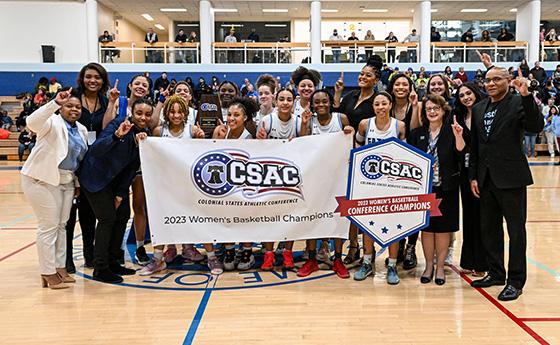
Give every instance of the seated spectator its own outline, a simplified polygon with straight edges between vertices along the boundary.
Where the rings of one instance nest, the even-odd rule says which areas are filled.
[[[469,43],[474,41],[473,35],[472,32],[472,28],[469,28],[461,37],[461,42],[464,42]]]
[[[24,109],[16,118],[16,123],[15,121],[17,131],[20,131],[26,127],[26,119],[27,117],[30,113],[26,110]]]
[[[440,42],[441,40],[441,35],[440,33],[436,31],[436,27],[432,26],[431,29],[431,35],[430,33],[431,38],[431,42]]]
[[[461,80],[461,83],[465,83],[468,81],[468,77],[465,71],[464,72],[464,67],[459,67],[459,71],[455,73],[455,74],[453,79],[457,79]]]
[[[529,71],[533,76],[539,83],[539,84],[544,85],[545,82],[547,78],[547,74],[545,70],[541,67],[540,66],[540,62],[536,61],[533,68]]]
[[[35,145],[36,141],[36,134],[32,131],[31,130],[27,131],[27,128],[24,128],[22,132],[20,134],[18,138],[19,143],[18,152],[19,161],[22,162],[23,160],[23,155],[25,151],[25,150],[29,150],[30,154],[32,150]]]
[[[56,94],[62,87],[63,86],[59,83],[58,83],[56,78],[54,77],[50,79],[50,82],[48,88],[48,92],[51,96]]]
[[[0,118],[1,128],[2,128],[6,130],[10,130],[11,126],[13,125],[13,121],[9,115],[8,117],[7,111],[1,111],[0,109]]]
[[[502,28],[500,31],[500,33],[497,38],[497,41],[513,41],[514,39],[514,35],[509,32],[507,28]]]
[[[118,50],[103,50],[102,62],[105,63],[109,62],[114,62],[113,57],[117,55],[118,55]],[[105,44],[109,42],[113,42],[113,36],[109,34],[109,33],[106,29],[103,34],[98,38],[98,42]],[[109,46],[105,46],[106,49]]]
[[[489,31],[487,30],[483,30],[481,36],[481,42],[493,42],[494,40],[490,35]]]
[[[33,99],[33,104],[34,102],[35,107],[37,107],[41,106],[43,102],[43,98],[45,97],[45,92],[44,90],[40,88],[35,95]]]

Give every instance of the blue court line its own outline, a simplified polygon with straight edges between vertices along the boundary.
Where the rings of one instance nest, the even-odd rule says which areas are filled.
[[[2,166],[4,167],[0,167],[0,171],[5,170],[5,171],[14,170],[21,170],[23,166]]]
[[[560,163],[554,162],[530,162],[529,165],[532,166],[551,166],[560,165]]]
[[[22,222],[31,218],[35,215],[33,213],[16,219],[4,224],[0,225],[0,229],[4,228],[5,227],[9,227],[18,223]]]
[[[527,261],[532,264],[548,273],[554,277],[560,282],[560,272],[558,272],[536,261],[530,258],[527,258]]]
[[[218,280],[219,276],[215,276],[214,282],[212,288],[207,288],[201,300],[188,331],[186,336],[183,342],[183,345],[190,345],[192,344],[197,331],[199,325],[202,319],[204,312],[206,308],[212,292]],[[210,283],[208,281],[207,285]]]

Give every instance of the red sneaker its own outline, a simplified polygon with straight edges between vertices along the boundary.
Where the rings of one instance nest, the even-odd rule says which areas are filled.
[[[350,275],[347,269],[344,265],[341,259],[335,259],[334,263],[333,264],[333,270],[337,275],[339,278],[346,279],[350,277]]]
[[[264,261],[261,267],[262,270],[265,271],[272,271],[274,266],[274,260],[275,260],[274,256],[274,252],[270,251],[266,251],[264,257]]]
[[[285,249],[283,253],[283,268],[289,270],[294,268],[294,262],[292,252],[293,251]]]
[[[305,277],[308,276],[314,272],[318,271],[319,269],[317,261],[313,259],[308,259],[302,267],[298,269],[297,274],[297,276],[301,277]]]

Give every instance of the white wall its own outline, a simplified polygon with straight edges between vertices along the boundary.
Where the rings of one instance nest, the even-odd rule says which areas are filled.
[[[42,62],[41,45],[55,45],[56,63],[82,63],[87,61],[87,44],[86,11],[84,3],[73,2],[43,1],[39,2],[29,1],[1,1],[0,6],[0,27],[2,47],[0,51],[0,62],[14,62],[23,63],[28,62],[35,63]]]

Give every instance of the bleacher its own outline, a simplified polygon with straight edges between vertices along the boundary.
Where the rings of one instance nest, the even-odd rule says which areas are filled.
[[[0,109],[4,110],[8,112],[8,116],[10,116],[14,122],[14,124],[10,129],[11,133],[9,139],[0,139],[0,160],[18,161],[18,149],[19,141],[18,143],[19,132],[16,131],[15,121],[17,116],[19,116],[20,112],[23,111],[23,101],[18,99],[14,96],[0,96]],[[27,150],[24,155],[24,159],[27,159]]]

